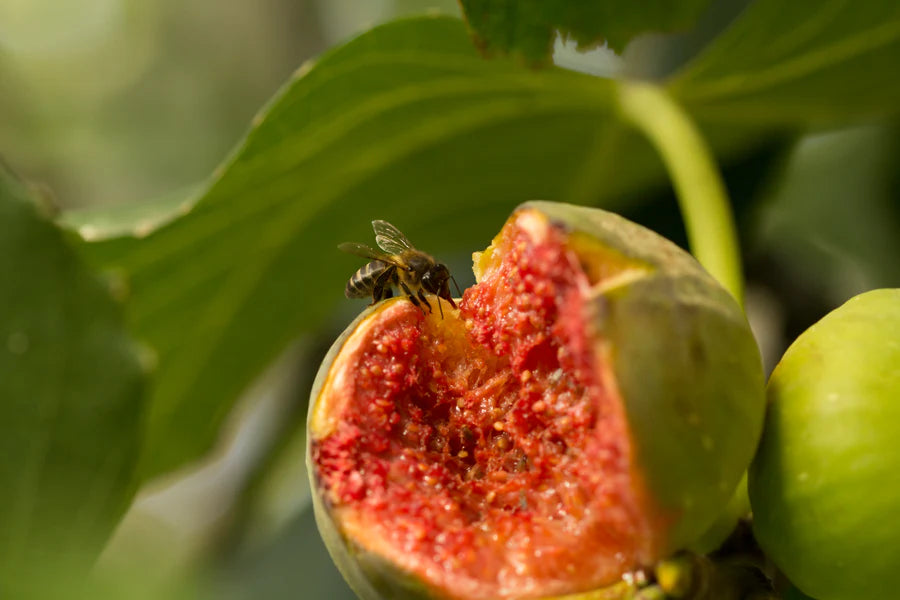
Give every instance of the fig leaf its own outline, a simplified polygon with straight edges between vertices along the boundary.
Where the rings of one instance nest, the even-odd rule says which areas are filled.
[[[60,230],[43,217],[28,188],[0,164],[0,393],[0,593],[46,583],[48,569],[84,570],[93,562],[135,491],[134,471],[140,440],[144,375],[135,346],[123,327],[121,306],[110,296],[109,288],[85,266]]]
[[[324,55],[316,64],[304,67],[263,112],[242,146],[194,197],[180,203],[160,202],[123,235],[122,218],[66,220],[88,239],[87,254],[97,265],[127,272],[132,293],[128,316],[136,332],[159,353],[159,368],[149,411],[148,436],[141,467],[144,478],[163,472],[203,455],[217,439],[222,421],[240,392],[296,336],[321,325],[343,299],[343,284],[361,264],[336,249],[338,242],[368,239],[371,219],[387,218],[411,234],[414,242],[435,255],[450,247],[469,250],[482,244],[516,204],[535,194],[585,203],[610,181],[624,181],[582,168],[598,142],[634,146],[642,159],[629,149],[627,169],[638,169],[637,164],[661,166],[652,149],[616,120],[615,82],[564,71],[531,72],[510,61],[483,61],[473,48],[463,24],[455,18],[421,17],[381,26]],[[174,206],[178,214],[170,218],[154,209]]]
[[[894,0],[871,0],[861,3],[809,0],[786,3],[779,0],[757,0],[676,77],[670,83],[670,88],[692,114],[702,115],[711,121],[793,127],[800,125],[838,126],[867,119],[896,115],[900,109],[900,78],[891,76],[900,60],[900,4]]]
[[[630,2],[626,0],[577,2],[570,0],[460,0],[467,19],[474,33],[477,45],[488,51],[497,51],[520,55],[531,63],[547,60],[552,53],[554,39],[558,30],[564,37],[572,39],[582,48],[605,43],[613,50],[620,53],[631,39],[639,34],[652,31],[670,31],[689,27],[707,5],[709,0],[663,0],[651,4]]]

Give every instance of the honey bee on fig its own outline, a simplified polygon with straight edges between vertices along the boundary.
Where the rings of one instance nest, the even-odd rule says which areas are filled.
[[[393,287],[399,288],[413,304],[425,313],[425,307],[432,313],[432,308],[426,297],[425,292],[436,295],[442,319],[443,313],[440,300],[444,299],[457,308],[448,288],[451,279],[459,294],[458,286],[445,265],[436,261],[432,256],[414,247],[402,232],[386,221],[376,219],[372,224],[379,249],[375,249],[362,244],[350,242],[339,244],[338,249],[371,260],[354,274],[346,284],[345,295],[349,298],[362,298],[372,296],[374,304],[380,300],[393,297]]]

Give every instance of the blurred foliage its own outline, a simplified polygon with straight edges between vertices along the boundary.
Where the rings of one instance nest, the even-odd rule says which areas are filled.
[[[39,201],[0,164],[0,271],[3,281],[0,294],[0,490],[0,597],[11,588],[20,591],[45,581],[38,565],[49,564],[76,572],[93,563],[135,492],[134,466],[140,448],[144,377],[135,345],[125,332],[120,305],[111,297],[109,288],[83,265],[62,234],[39,210]]]
[[[477,45],[489,54],[497,51],[517,55],[532,63],[545,62],[551,57],[554,39],[557,35],[574,40],[581,49],[604,43],[620,53],[629,41],[637,35],[649,31],[668,31],[687,28],[702,12],[708,2],[704,0],[670,0],[648,4],[637,4],[628,1],[582,2],[548,2],[540,0],[460,0],[467,20],[474,33]]]
[[[0,113],[0,148],[14,149],[17,167],[28,176],[65,192],[57,198],[63,206],[112,205],[157,196],[194,183],[211,171],[240,136],[255,111],[304,59],[324,49],[331,41],[322,37],[315,3],[280,0],[220,3],[203,0],[180,2],[172,0],[88,0],[60,3],[50,0],[3,0],[0,4]]]
[[[770,186],[765,201],[759,208],[757,250],[764,249],[788,270],[808,274],[803,277],[803,287],[818,290],[829,304],[836,305],[851,296],[873,288],[897,286],[900,282],[900,263],[883,257],[900,256],[900,243],[896,227],[900,219],[900,193],[897,167],[900,154],[900,138],[895,127],[865,126],[807,136],[795,145],[784,167],[782,177]]]
[[[226,600],[249,600],[257,598],[284,599],[297,597],[334,600],[353,600],[355,596],[344,581],[320,541],[311,506],[283,528],[276,536],[263,546],[237,552],[223,559],[216,569],[213,588],[216,597]]]
[[[360,306],[341,299],[342,282],[359,264],[331,249],[340,241],[367,241],[371,218],[387,218],[461,271],[471,250],[484,247],[513,206],[532,197],[601,205],[624,213],[685,244],[684,230],[664,168],[652,146],[621,119],[621,82],[595,75],[672,72],[658,87],[687,110],[722,166],[747,255],[750,283],[772,294],[787,341],[840,301],[871,286],[900,286],[894,260],[900,235],[900,146],[896,119],[900,102],[900,4],[887,0],[803,2],[715,2],[685,36],[637,38],[619,60],[606,49],[576,56],[571,46],[556,44],[555,60],[589,75],[554,69],[531,71],[515,60],[483,61],[456,18],[403,19],[340,43],[371,25],[435,6],[457,16],[456,3],[407,0],[212,3],[208,0],[92,0],[72,5],[40,0],[0,0],[0,147],[28,178],[47,183],[67,210],[60,221],[90,243],[66,237],[22,208],[0,234],[7,261],[0,264],[11,308],[0,321],[0,330],[16,326],[16,319],[65,314],[68,327],[50,326],[43,367],[22,367],[13,353],[0,356],[0,365],[29,386],[28,411],[20,412],[22,392],[3,394],[0,410],[6,440],[0,443],[0,479],[7,494],[0,506],[45,508],[53,527],[67,510],[95,519],[104,537],[135,489],[130,466],[139,447],[140,395],[117,396],[134,372],[120,333],[82,355],[85,328],[115,327],[117,308],[71,251],[74,246],[91,265],[114,272],[130,332],[159,355],[141,455],[141,479],[183,466],[226,438],[226,418],[240,394],[293,339],[304,333],[312,342],[300,365],[301,391],[284,397],[270,443],[231,488],[238,498],[183,567],[166,576],[143,573],[144,596],[127,583],[148,557],[115,543],[126,567],[104,566],[96,597],[348,598],[303,507],[303,469],[299,456],[307,381],[330,339]],[[64,347],[90,366],[70,365],[89,381],[62,392],[51,372]],[[221,167],[212,171],[271,94],[248,135]],[[0,538],[27,535],[28,519],[6,529],[0,516]],[[268,515],[288,495],[294,504],[273,521]],[[8,350],[20,347],[21,337],[3,335]],[[70,398],[55,409],[40,400]],[[85,397],[105,408],[85,412]],[[58,485],[77,492],[42,493]],[[165,537],[150,554],[167,552]],[[3,377],[4,391],[20,384]],[[334,46],[313,63],[303,61]]]

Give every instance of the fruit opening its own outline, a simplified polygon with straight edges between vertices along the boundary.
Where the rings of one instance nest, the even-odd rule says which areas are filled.
[[[390,302],[359,325],[333,364],[313,414],[313,464],[329,510],[350,540],[415,575],[450,598],[532,598],[578,593],[614,583],[625,573],[653,561],[660,534],[633,463],[631,445],[625,415],[596,332],[592,331],[589,272],[568,244],[566,234],[535,211],[518,211],[478,261],[479,283],[464,293],[459,310],[426,316],[402,298]]]

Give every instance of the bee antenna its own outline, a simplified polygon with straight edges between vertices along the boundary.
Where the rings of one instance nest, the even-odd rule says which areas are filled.
[[[457,292],[458,297],[459,296],[461,296],[460,288],[459,288],[457,283],[454,277],[451,274],[450,278],[453,282]]]
[[[440,296],[437,296],[437,302],[439,306],[439,309],[441,316],[442,321],[444,318],[442,307],[442,304]]]

